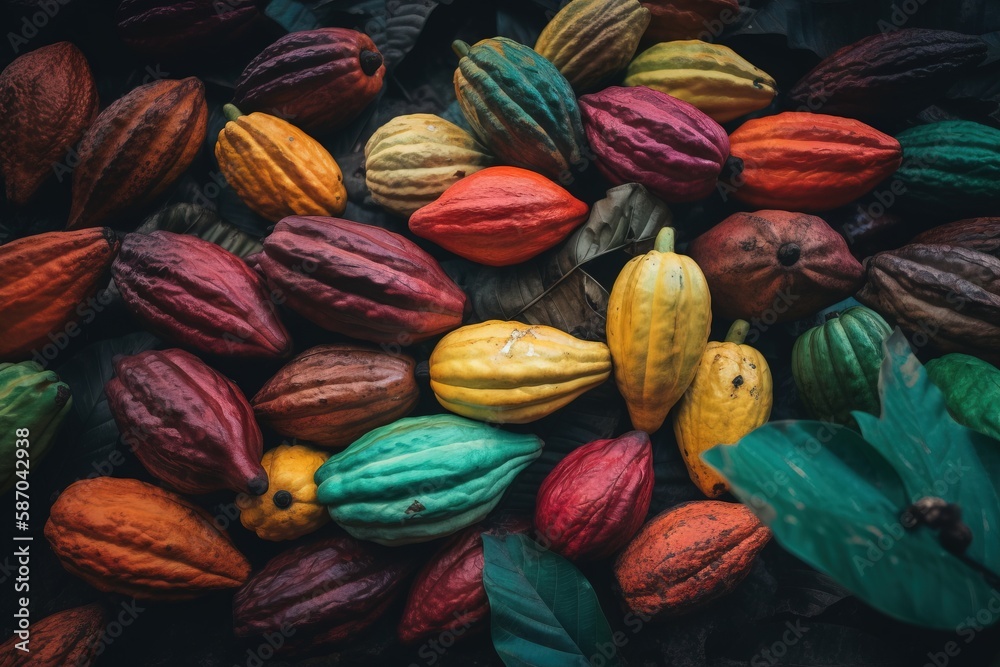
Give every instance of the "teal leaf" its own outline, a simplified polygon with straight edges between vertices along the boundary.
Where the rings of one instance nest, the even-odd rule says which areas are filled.
[[[566,559],[540,547],[525,535],[510,535],[503,540],[483,533],[485,563],[483,573],[483,581],[490,603],[494,646],[507,667],[590,667],[593,658],[600,656],[604,665],[611,666],[621,665],[617,653],[608,659],[601,647],[614,646],[611,629],[600,607],[594,589],[581,572]]]
[[[264,14],[273,20],[289,32],[294,32],[319,28],[321,25],[315,14],[303,3],[296,0],[273,0],[265,7]]]
[[[879,382],[883,411],[881,419],[855,412],[865,437],[841,426],[811,421],[771,422],[744,437],[736,446],[717,446],[702,456],[730,482],[734,494],[761,517],[785,549],[832,578],[869,604],[892,617],[926,627],[953,630],[981,610],[1000,592],[992,589],[983,575],[943,548],[935,531],[925,527],[905,529],[899,519],[913,500],[930,494],[958,504],[974,537],[966,556],[994,571],[1000,569],[996,531],[1000,525],[1000,502],[990,477],[1000,470],[996,447],[988,438],[955,423],[947,412],[942,398],[898,331],[885,343],[886,353]]]

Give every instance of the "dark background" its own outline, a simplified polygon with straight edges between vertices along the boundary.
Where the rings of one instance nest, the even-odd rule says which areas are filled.
[[[344,217],[405,232],[405,222],[382,212],[365,197],[363,146],[373,131],[392,116],[429,111],[461,123],[454,101],[452,39],[476,40],[501,34],[531,45],[546,20],[559,7],[557,0],[374,2],[366,0],[258,3],[272,18],[243,43],[189,59],[149,59],[130,52],[114,33],[114,1],[86,0],[46,3],[8,0],[0,9],[0,68],[16,57],[9,35],[25,36],[20,53],[57,41],[70,40],[83,50],[95,75],[103,107],[136,86],[154,79],[197,75],[205,82],[211,115],[205,149],[190,170],[144,214],[178,202],[202,203],[250,235],[265,236],[269,224],[248,211],[228,188],[213,187],[219,177],[211,150],[236,78],[256,52],[287,31],[336,24],[371,33],[390,67],[381,97],[347,129],[321,138],[343,169],[351,202]],[[973,641],[903,625],[872,610],[771,543],[736,592],[700,612],[633,631],[614,592],[607,562],[585,567],[613,629],[624,631],[629,640],[621,652],[627,664],[725,667],[875,665],[989,665],[1000,651],[1000,630],[978,632]],[[958,116],[1000,127],[1000,1],[771,1],[746,3],[739,20],[726,27],[719,40],[773,76],[783,91],[834,49],[893,26],[946,28],[986,36],[993,50],[987,63],[946,90],[935,105],[882,129],[891,133],[911,124]],[[32,543],[31,606],[33,619],[102,598],[114,609],[130,600],[100,594],[66,573],[48,550],[41,532],[50,503],[68,483],[94,473],[152,480],[121,444],[102,394],[113,354],[128,354],[156,344],[115,302],[65,348],[51,364],[73,388],[74,409],[41,470],[32,474]],[[252,665],[263,640],[242,643],[232,636],[231,593],[219,593],[188,603],[141,603],[137,619],[109,642],[97,665]],[[546,440],[546,454],[516,481],[501,507],[529,512],[538,483],[559,457],[581,443],[629,430],[627,417],[612,385],[606,385],[529,428]],[[271,665],[500,665],[486,632],[442,652],[401,648],[394,639],[402,601],[349,647],[265,662]],[[69,177],[50,179],[36,202],[22,209],[0,208],[0,242],[64,227],[69,205]],[[769,328],[757,342],[775,372],[775,419],[803,417],[787,366],[793,337],[811,322]],[[657,482],[651,514],[701,495],[689,481],[670,434],[655,435]],[[257,569],[291,543],[266,544],[240,526],[231,494],[220,493],[196,499],[229,528],[236,543]],[[699,204],[672,207],[682,240],[722,219],[733,205],[712,198]],[[278,363],[209,359],[211,364],[237,381],[250,396],[278,369]],[[300,350],[335,338],[288,312],[285,318]],[[10,636],[13,589],[9,556],[0,556],[3,637]],[[903,239],[940,220],[915,211],[897,221],[894,236]],[[571,187],[591,203],[608,187],[592,169]],[[800,640],[773,653],[764,653],[785,634],[789,623],[805,629]],[[588,269],[609,288],[621,259]],[[24,22],[46,5],[59,7],[33,34]],[[469,266],[421,242],[457,274]],[[426,386],[418,413],[440,411]],[[831,224],[847,222],[853,214],[851,208],[829,214]],[[957,641],[962,652],[950,658],[941,653],[948,641]],[[410,350],[419,360],[428,358],[430,344]],[[279,443],[278,436],[266,432],[266,449]],[[414,549],[414,557],[423,557],[432,546]],[[336,530],[329,526],[304,542]]]

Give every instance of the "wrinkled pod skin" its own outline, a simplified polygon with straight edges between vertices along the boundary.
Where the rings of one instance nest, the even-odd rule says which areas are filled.
[[[23,641],[17,634],[0,646],[0,667],[55,667],[87,665],[93,664],[99,649],[103,647],[101,640],[106,628],[107,616],[100,602],[63,610],[31,623],[29,651],[18,650],[17,644]]]

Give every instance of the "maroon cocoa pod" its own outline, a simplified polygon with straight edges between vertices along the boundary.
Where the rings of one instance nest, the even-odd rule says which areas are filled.
[[[19,56],[0,73],[0,164],[0,172],[6,185],[7,198],[18,206],[28,202],[72,146],[78,142],[98,113],[99,101],[96,86],[86,58],[78,48],[69,42],[59,42]]]
[[[97,603],[63,610],[31,623],[29,653],[18,649],[15,645],[23,640],[16,635],[0,646],[0,667],[60,667],[92,664],[101,645],[100,639],[105,630],[106,616],[103,607]]]
[[[704,198],[715,189],[717,179],[729,155],[729,139],[724,129],[708,116],[689,103],[643,86],[628,87],[610,87],[600,92],[582,96],[579,104],[588,141],[596,154],[598,170],[615,184],[639,182],[667,202],[686,202]]]
[[[1000,217],[981,217],[961,220],[932,228],[919,234],[912,239],[911,243],[920,244],[940,244],[964,247],[986,253],[1000,258]]]
[[[626,545],[644,523],[651,501],[654,480],[651,443],[648,435],[641,431],[631,431],[617,438],[593,441],[576,449],[560,461],[544,480],[538,492],[534,522],[541,541],[552,550],[571,560],[600,559],[609,557]]]
[[[234,617],[235,633],[239,638],[271,633],[283,634],[293,630],[291,650],[350,640],[377,620],[402,590],[402,584],[418,564],[411,550],[403,548],[389,548],[355,539],[345,534],[285,551],[272,559],[237,592],[234,599]]]
[[[401,641],[411,644],[449,632],[458,637],[470,636],[484,629],[489,615],[489,602],[482,580],[484,566],[483,533],[498,537],[519,533],[527,533],[531,528],[531,522],[525,517],[502,515],[481,523],[475,524],[450,537],[421,569],[411,587],[398,631]]]
[[[793,87],[789,94],[790,100],[804,107],[800,111],[819,111],[829,114],[860,118],[872,118],[893,115],[904,115],[926,106],[945,93],[960,73],[976,66],[987,54],[987,44],[977,36],[942,30],[910,28],[869,36],[842,48],[825,58]]]
[[[119,35],[128,46],[139,53],[172,60],[198,52],[224,47],[237,41],[263,24],[263,17],[257,9],[254,0],[123,0],[117,9],[116,22]]]
[[[243,112],[259,111],[283,118],[308,131],[326,131],[339,128],[353,120],[380,92],[385,71],[383,59],[373,41],[365,34],[345,28],[321,28],[290,33],[276,41],[247,65],[237,82],[233,103]]]
[[[267,476],[260,462],[263,452],[263,438],[248,401],[235,384],[190,353],[176,348],[162,351],[145,351],[133,356],[117,358],[114,362],[116,376],[104,386],[109,406],[124,439],[129,442],[137,458],[150,473],[182,493],[196,494],[225,489],[256,495],[262,495],[268,488]]]
[[[156,230],[150,234],[127,234],[112,269],[115,282],[128,308],[151,331],[180,345],[211,354],[252,357],[284,357],[292,351],[292,341],[277,315],[261,278],[239,258],[219,246],[194,236]]]
[[[257,261],[272,289],[284,299],[288,307],[325,329],[363,340],[405,345],[447,332],[460,326],[467,306],[466,296],[432,257],[406,238],[378,227],[335,218],[308,216],[290,216],[280,221],[264,242],[264,248]]]

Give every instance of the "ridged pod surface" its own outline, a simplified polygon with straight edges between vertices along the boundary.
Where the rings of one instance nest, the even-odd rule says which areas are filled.
[[[494,159],[482,144],[462,128],[436,115],[422,113],[398,116],[379,128],[369,139],[365,147],[365,179],[374,201],[391,212],[407,217],[420,208],[436,200],[442,193],[459,180],[493,164]]]
[[[183,54],[202,52],[227,46],[253,31],[265,21],[253,0],[124,0],[119,4],[115,19],[118,33],[126,45],[137,52],[167,59],[174,59]]]
[[[268,489],[268,477],[260,464],[263,448],[263,439],[249,403],[235,384],[190,353],[177,349],[159,351],[150,350],[114,360],[115,376],[105,386],[109,409],[131,449],[150,474],[182,493],[197,494],[226,489],[259,496]]]
[[[816,113],[784,112],[777,115],[748,120],[729,137],[731,156],[739,161],[732,185],[725,188],[737,200],[754,207],[810,212],[827,210],[847,204],[870,191],[884,179],[893,174],[902,161],[901,142],[856,120]]]
[[[408,414],[418,402],[419,392],[414,372],[416,363],[413,358],[403,354],[390,354],[370,347],[348,343],[316,346],[300,354],[276,373],[253,398],[252,403],[257,417],[279,433],[327,447],[344,447],[374,428],[390,423]]]
[[[942,391],[949,411],[956,421],[974,430],[1000,441],[1000,411],[996,410],[1000,402],[1000,368],[967,354],[953,353],[928,361],[925,365],[929,378]]]
[[[429,361],[430,385],[439,403],[447,409],[462,416],[493,423],[527,423],[541,418],[564,406],[583,393],[601,384],[611,375],[611,359],[608,347],[600,342],[584,341],[553,327],[508,321],[491,320],[462,327],[443,337],[434,348]]]
[[[771,533],[745,505],[707,500],[684,503],[662,513],[650,521],[621,553],[614,564],[614,572],[626,604],[634,612],[657,618],[680,615],[698,608],[733,591],[749,573],[757,555],[770,539]]]
[[[0,277],[0,318],[8,325],[0,339],[0,359],[16,360],[32,356],[35,351],[52,344],[48,334],[62,333],[64,328],[74,322],[74,316],[81,316],[80,305],[96,291],[119,250],[119,242],[113,231],[107,228],[91,228],[72,232],[52,232],[21,238],[0,246],[0,263],[3,267]]]
[[[67,228],[72,229],[95,226],[107,220],[113,220],[150,202],[169,187],[191,164],[205,139],[207,122],[207,106],[202,82],[193,76],[182,80],[162,80],[139,86],[103,110],[85,133],[79,147],[79,162],[73,171],[72,201]]]
[[[541,172],[553,179],[569,174],[571,167],[580,163],[585,140],[576,98],[571,85],[553,64],[528,47],[502,36],[483,40],[472,46],[458,40],[452,46],[461,59],[453,77],[456,95],[463,114],[479,138],[505,163]]]
[[[366,34],[346,28],[321,28],[293,32],[281,37],[250,62],[237,80],[233,103],[243,111],[260,111],[286,119],[307,131],[325,132],[343,127],[357,116],[380,92],[385,72],[383,59],[373,41]]]
[[[971,249],[956,246],[912,244],[895,250],[883,252],[865,260],[865,283],[856,297],[860,302],[878,312],[891,324],[900,326],[914,341],[929,342],[941,353],[959,352],[979,357],[995,365],[1000,365],[1000,259]]]
[[[467,259],[490,266],[506,266],[523,262],[556,245],[587,219],[589,207],[560,186],[536,172],[515,167],[496,166],[481,170],[452,185],[435,201],[420,209],[410,217],[409,226],[411,232]]]
[[[903,152],[903,162],[894,175],[905,187],[904,198],[918,205],[950,210],[985,209],[994,210],[1000,203],[1000,130],[971,121],[951,120],[916,126],[903,131],[897,137]]]
[[[534,523],[542,544],[570,560],[596,560],[609,558],[628,543],[644,523],[651,501],[654,481],[652,449],[648,435],[641,431],[631,431],[613,439],[596,440],[575,449],[559,462],[544,480],[539,488],[534,517]]]
[[[647,0],[641,4],[651,12],[650,24],[644,36],[644,42],[662,42],[700,38],[711,36],[710,28],[720,25],[724,26],[735,22],[740,15],[741,5],[739,0]]]
[[[0,646],[0,667],[62,667],[94,664],[98,650],[103,646],[101,639],[106,627],[107,617],[101,603],[95,603],[63,610],[31,623],[29,651],[19,650],[16,645],[22,641],[17,634]]]
[[[340,166],[320,143],[287,121],[258,111],[245,116],[230,104],[224,108],[229,120],[219,134],[215,149],[215,155],[226,181],[252,210],[274,223],[289,215],[339,215],[346,209],[347,195]]]
[[[7,199],[19,206],[26,204],[54,170],[59,172],[60,164],[67,152],[82,136],[98,112],[99,102],[96,85],[86,58],[76,46],[69,42],[60,42],[25,53],[12,61],[0,74],[0,146],[0,174],[5,182]]]
[[[50,546],[67,571],[99,590],[150,600],[178,600],[191,599],[215,590],[240,587],[250,575],[250,564],[231,542],[228,536],[217,528],[212,515],[178,495],[134,479],[99,477],[75,482],[64,490],[53,505],[43,532]]]
[[[977,36],[942,30],[914,28],[903,28],[869,36],[841,48],[827,57],[795,84],[789,93],[789,99],[805,107],[800,109],[860,118],[901,115],[917,111],[933,102],[938,95],[944,94],[957,77],[983,60],[987,50],[987,44]]]
[[[233,604],[235,635],[242,638],[274,633],[291,638],[290,646],[299,650],[353,639],[382,615],[401,591],[403,583],[418,563],[407,550],[393,550],[359,541],[345,535],[338,535],[286,551],[273,558],[236,593]]]
[[[465,295],[432,257],[408,239],[378,227],[336,218],[294,216],[283,219],[265,240],[259,263],[271,287],[285,295],[287,306],[325,329],[363,340],[407,345],[445,332],[460,326],[467,304]]]
[[[625,399],[633,427],[651,434],[659,429],[670,410],[684,393],[693,379],[708,340],[712,317],[712,298],[704,275],[694,259],[674,252],[674,231],[670,227],[659,231],[653,251],[630,259],[617,277],[610,295],[607,317],[607,338],[614,366],[614,376],[619,391]]]
[[[525,517],[505,515],[493,518],[479,524],[475,524],[450,537],[419,571],[411,587],[398,629],[398,636],[403,643],[412,644],[448,633],[454,634],[457,639],[473,635],[483,630],[488,624],[490,606],[482,580],[484,565],[482,534],[500,537],[518,533],[527,533],[531,528],[531,521]]]
[[[119,257],[112,266],[115,282],[128,308],[151,331],[178,344],[211,354],[252,357],[282,357],[291,353],[292,343],[287,331],[277,315],[262,280],[245,262],[217,245],[193,236],[155,230],[149,234],[130,234],[125,237]]]
[[[17,467],[16,443],[19,438],[13,437],[18,429],[28,429],[30,449],[29,471],[36,471],[47,453],[63,421],[72,408],[71,389],[53,370],[46,370],[34,360],[15,364],[0,362],[0,432],[12,434],[0,441],[0,494],[4,494],[13,488],[18,478],[16,471],[25,469]]]
[[[1000,258],[1000,217],[981,217],[961,220],[935,227],[919,234],[912,239],[910,243],[956,245],[987,253]]]
[[[369,432],[342,452],[332,455],[316,474],[319,501],[327,506],[333,520],[355,537],[392,546],[428,541],[449,535],[483,519],[496,505],[515,476],[541,454],[542,441],[534,435],[507,432],[492,426],[453,415],[437,414],[403,419]]]
[[[786,211],[764,210],[751,213],[735,213],[691,242],[687,250],[704,272],[711,290],[714,309],[723,317],[750,320],[764,318],[775,321],[786,321],[806,316],[847,297],[860,287],[863,279],[862,265],[851,254],[844,239],[819,217]]]
[[[800,397],[814,418],[845,424],[852,423],[851,411],[856,410],[875,415],[880,415],[878,383],[883,353],[883,341],[892,333],[892,329],[881,316],[867,307],[856,306],[848,308],[819,326],[809,329],[796,340],[792,354],[792,374]]]
[[[685,202],[704,198],[716,189],[716,181],[729,154],[729,139],[721,126],[691,104],[645,87],[609,87],[597,93],[582,96],[579,101],[588,140],[597,157],[596,163],[599,171],[615,184],[638,182],[667,202]]]
[[[772,77],[743,58],[729,47],[696,40],[681,40],[657,44],[641,53],[629,64],[624,81],[625,86],[646,86],[690,103],[719,123],[728,122],[748,113],[767,107],[776,95],[776,83]]]
[[[241,493],[236,499],[242,525],[262,539],[273,541],[292,540],[312,532],[329,522],[330,518],[326,510],[318,501],[316,495],[317,487],[314,480],[315,471],[327,460],[328,453],[297,444],[293,445],[282,444],[263,454],[261,465],[267,474],[268,486],[267,492],[255,498]]]
[[[673,413],[673,430],[691,479],[707,497],[716,498],[729,491],[729,485],[716,471],[701,460],[700,455],[718,444],[735,444],[741,438],[769,420],[773,400],[773,384],[770,368],[762,353],[744,342],[750,323],[738,319],[730,329],[725,340],[708,342],[693,380]]]
[[[536,52],[554,64],[576,90],[581,91],[595,87],[625,67],[634,54],[650,20],[650,12],[636,0],[572,0],[556,13],[541,32],[534,46]]]

